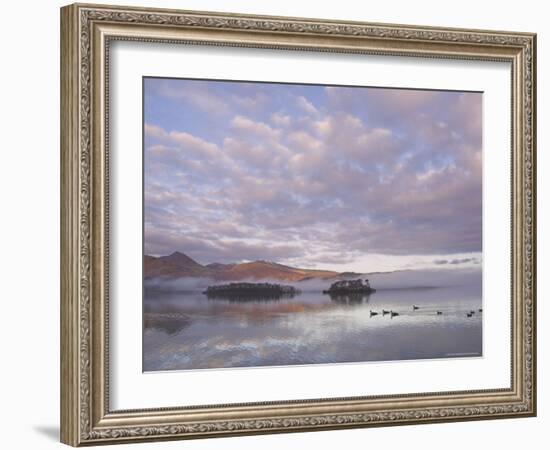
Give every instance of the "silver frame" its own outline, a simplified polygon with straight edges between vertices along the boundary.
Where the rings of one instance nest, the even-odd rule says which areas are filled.
[[[536,34],[441,28],[218,13],[75,4],[61,9],[61,183],[61,441],[74,446],[167,439],[191,438],[359,427],[532,416],[536,414],[536,181],[535,139]],[[413,393],[404,395],[298,400],[244,404],[123,411],[112,411],[109,406],[108,363],[108,285],[108,214],[109,210],[108,187],[108,70],[109,44],[115,40],[264,48],[273,51],[279,49],[473,60],[508,61],[512,68],[512,149],[512,261],[511,386],[507,389],[476,391]]]

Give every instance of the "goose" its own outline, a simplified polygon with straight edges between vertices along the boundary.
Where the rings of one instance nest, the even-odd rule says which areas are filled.
[[[399,313],[392,311],[390,311],[390,313],[391,317],[398,316],[399,314]]]
[[[467,318],[468,317],[472,317],[473,315],[473,313],[469,312],[470,313],[466,313]]]
[[[436,311],[437,316],[438,315],[442,315],[443,314],[442,311]]]
[[[372,311],[371,309],[370,314],[370,316],[373,316],[378,315],[378,312]]]
[[[420,308],[416,305],[412,305],[412,309],[414,310],[418,310]]]
[[[383,309],[382,310],[382,314],[385,315],[389,314],[390,312],[390,311]]]
[[[471,315],[474,315],[475,313],[474,309],[473,311],[472,309],[470,312]]]
[[[482,312],[483,312],[483,309],[481,308],[477,311]]]

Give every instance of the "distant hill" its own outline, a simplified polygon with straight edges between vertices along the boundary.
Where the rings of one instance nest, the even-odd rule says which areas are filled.
[[[257,280],[268,279],[296,282],[311,279],[329,279],[341,276],[338,272],[322,270],[300,269],[262,260],[237,264],[212,263],[207,265],[201,265],[185,254],[180,252],[175,252],[169,255],[157,257],[145,255],[144,260],[144,278],[166,278],[205,277],[220,280],[235,281],[249,279]]]
[[[170,255],[159,257],[155,257],[147,255],[144,258],[144,274],[146,278],[169,278],[192,277],[209,277],[211,269],[201,265],[186,255],[180,252],[175,252]]]

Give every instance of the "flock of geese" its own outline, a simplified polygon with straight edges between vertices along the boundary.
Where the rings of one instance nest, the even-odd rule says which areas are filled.
[[[392,310],[388,310],[382,309],[381,313],[382,315],[383,316],[390,315],[390,317],[399,316],[399,313]],[[472,317],[476,314],[476,310],[471,310],[465,313],[468,318]],[[379,315],[379,312],[371,310],[370,311],[370,317],[374,316]],[[420,307],[416,305],[412,305],[412,308],[413,312],[420,309]],[[443,315],[443,312],[439,310],[436,310],[436,315]],[[484,309],[480,308],[477,312],[482,314],[483,310]]]

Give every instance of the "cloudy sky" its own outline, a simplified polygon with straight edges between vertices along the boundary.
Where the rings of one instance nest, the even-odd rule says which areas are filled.
[[[466,267],[480,264],[482,244],[482,93],[371,88],[144,78],[144,237],[146,254],[163,255],[178,250],[205,264],[212,262],[238,262],[262,259],[296,266],[361,271],[422,267]]]

